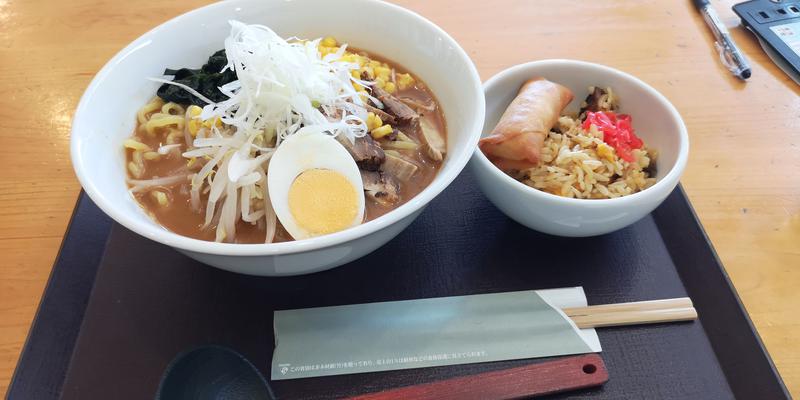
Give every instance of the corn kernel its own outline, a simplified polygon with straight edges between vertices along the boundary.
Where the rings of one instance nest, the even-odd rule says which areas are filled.
[[[360,74],[358,70],[351,70],[350,73],[352,77],[357,79],[361,79],[361,78]]]
[[[194,117],[198,117],[201,113],[202,112],[202,108],[196,105],[190,105],[188,109],[190,116]]]
[[[327,37],[323,38],[320,44],[323,46],[330,47],[334,47],[338,44],[335,38],[329,36]]]
[[[339,47],[327,47],[321,46],[319,49],[320,52],[322,57],[323,57],[330,54],[334,54],[339,51]]]
[[[396,75],[396,79],[397,85],[400,90],[404,90],[410,87],[414,84],[415,80],[414,79],[410,74],[406,73],[402,74],[398,74]]]
[[[390,79],[391,69],[382,66],[374,68],[374,69],[376,77],[379,78],[383,79],[385,81],[389,81]]]
[[[602,144],[599,144],[597,148],[597,155],[611,162],[614,162],[614,153],[611,147],[605,144],[601,143]]]
[[[367,128],[371,131],[382,126],[383,122],[380,117],[371,112],[369,114],[368,112],[367,123]]]
[[[385,80],[379,77],[374,80],[375,86],[377,86],[379,88],[384,89],[385,85]]]
[[[202,124],[202,121],[199,120],[199,116],[202,112],[202,108],[195,105],[191,105],[187,110],[190,117],[188,124],[188,129],[190,134],[195,137]]]
[[[395,92],[396,92],[396,85],[392,82],[387,82],[385,85],[384,90],[389,93],[391,94]]]
[[[391,126],[387,124],[380,127],[372,130],[371,133],[372,137],[376,139],[379,139],[392,133],[393,130]]]
[[[360,56],[357,55],[352,53],[347,52],[346,54],[341,57],[340,61],[348,62],[351,63],[359,63]]]

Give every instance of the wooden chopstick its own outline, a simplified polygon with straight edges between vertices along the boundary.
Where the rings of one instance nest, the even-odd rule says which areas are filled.
[[[566,308],[561,311],[571,318],[579,328],[591,328],[671,322],[684,321],[697,319],[697,313],[689,298],[670,299],[590,306],[584,307]]]
[[[652,310],[678,308],[690,308],[694,306],[691,299],[687,297],[679,298],[656,300],[610,304],[568,308],[563,308],[562,311],[569,317],[584,315],[590,315],[607,312],[634,311]]]
[[[579,328],[592,328],[616,326],[646,324],[685,321],[697,319],[697,311],[692,307],[687,308],[681,308],[657,310],[631,311],[611,312],[571,317]]]

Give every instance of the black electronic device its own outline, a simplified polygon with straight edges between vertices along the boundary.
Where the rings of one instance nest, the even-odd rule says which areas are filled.
[[[756,35],[765,51],[775,63],[800,85],[800,0],[752,0],[732,6],[734,11],[742,20],[743,25]]]

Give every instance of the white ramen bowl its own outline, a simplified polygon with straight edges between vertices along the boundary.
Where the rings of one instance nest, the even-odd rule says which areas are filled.
[[[635,222],[654,210],[676,187],[687,163],[689,144],[687,130],[677,110],[663,95],[637,78],[612,68],[587,62],[568,60],[544,60],[514,66],[495,75],[484,84],[487,108],[483,135],[489,135],[523,83],[533,77],[540,76],[569,88],[576,97],[567,107],[566,111],[577,111],[587,94],[589,86],[611,87],[617,95],[623,112],[631,115],[636,134],[642,138],[648,147],[659,151],[656,161],[657,183],[641,192],[614,199],[575,199],[558,196],[530,187],[510,177],[494,166],[480,150],[476,150],[470,165],[480,188],[490,201],[512,219],[532,229],[549,234],[572,237],[594,236],[618,230]]]
[[[73,123],[71,142],[72,163],[83,188],[97,205],[114,220],[142,236],[169,246],[197,260],[219,268],[240,273],[266,276],[303,274],[332,268],[366,255],[392,239],[415,219],[430,201],[451,183],[468,162],[477,144],[483,122],[485,106],[480,77],[468,55],[446,32],[418,14],[388,3],[366,0],[297,0],[293,1],[231,0],[206,6],[177,17],[141,36],[113,57],[94,78],[80,101]],[[201,66],[213,52],[222,48],[230,29],[228,21],[233,20],[267,25],[284,37],[316,38],[330,35],[357,48],[383,56],[408,68],[425,82],[438,98],[448,125],[447,154],[440,171],[431,184],[411,200],[382,217],[337,233],[299,241],[270,244],[232,244],[201,241],[170,232],[149,218],[128,191],[122,142],[134,131],[137,110],[153,96],[159,85],[146,79],[161,76],[165,67]],[[359,23],[353,23],[353,16],[359,16]]]

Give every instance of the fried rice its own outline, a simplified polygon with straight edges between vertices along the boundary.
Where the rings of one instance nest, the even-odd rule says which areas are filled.
[[[546,138],[541,153],[541,161],[538,166],[520,172],[519,179],[527,185],[549,193],[570,198],[589,199],[604,199],[620,197],[638,192],[655,184],[654,172],[656,152],[645,145],[641,148],[632,150],[633,161],[629,162],[619,157],[614,148],[603,142],[603,133],[592,124],[588,132],[583,129],[581,116],[562,116]],[[598,104],[601,111],[615,111],[619,108],[617,100],[610,88],[605,90],[605,96]],[[595,88],[590,88],[591,93]]]

